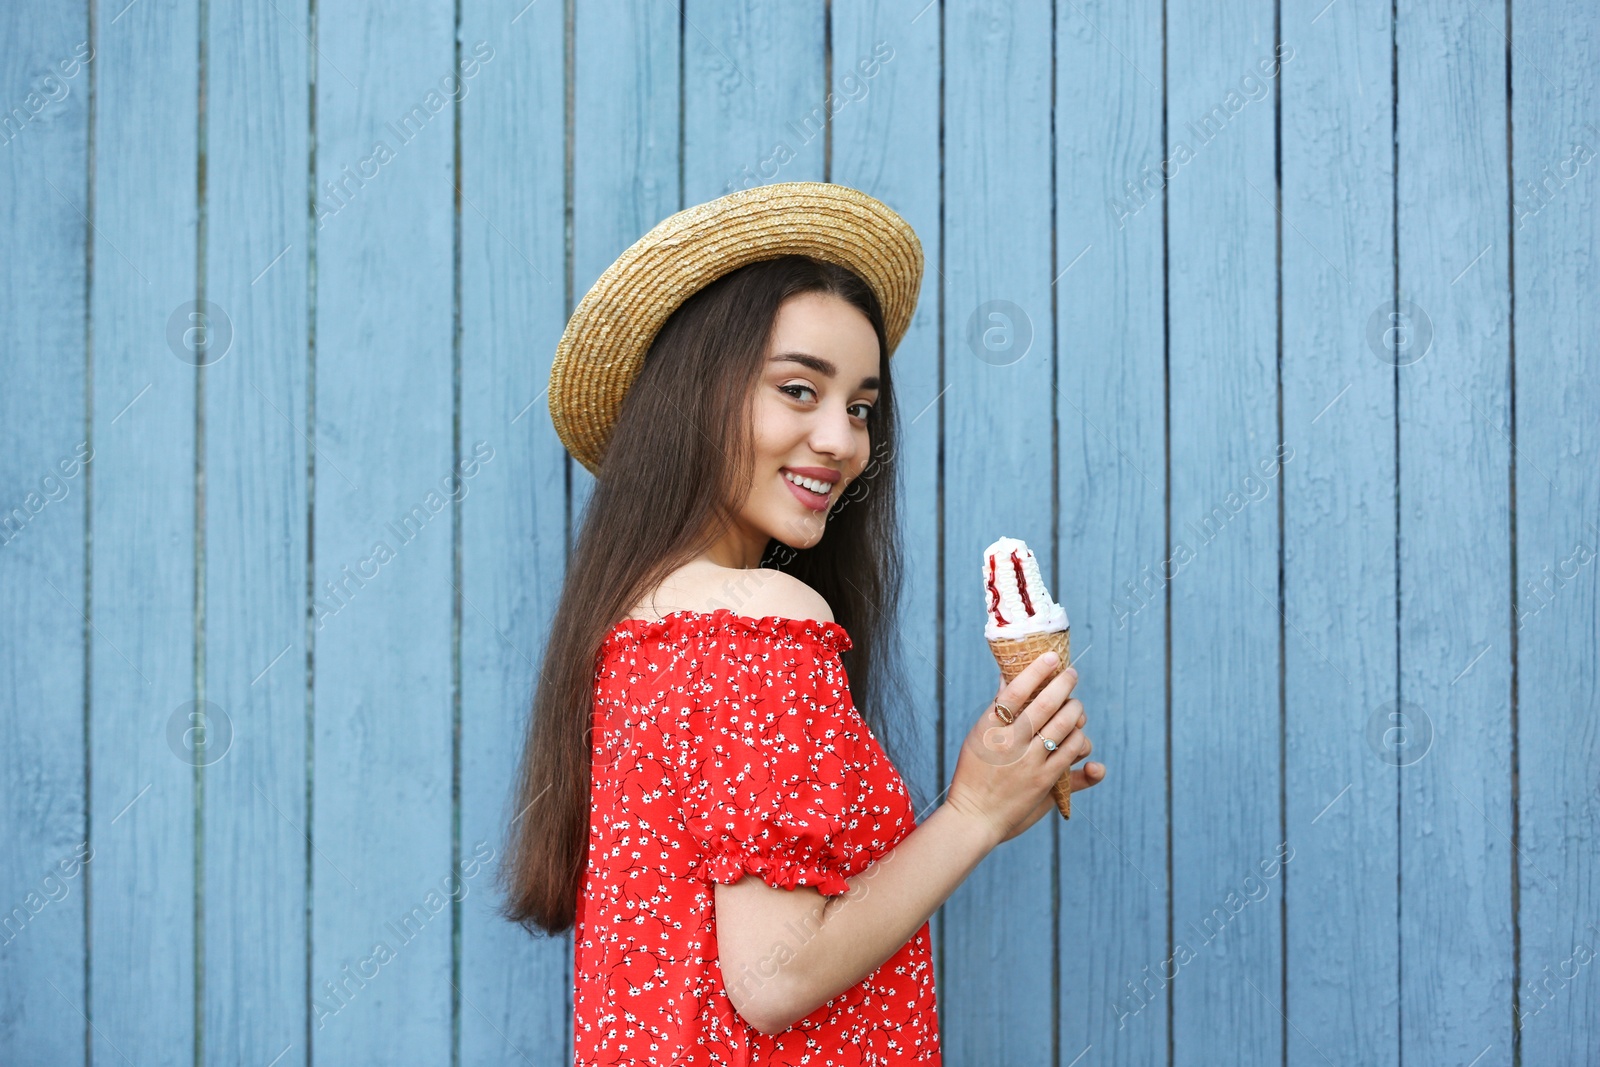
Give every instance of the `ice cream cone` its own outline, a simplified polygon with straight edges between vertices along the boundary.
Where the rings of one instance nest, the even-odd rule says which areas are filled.
[[[1051,677],[1063,670],[1069,665],[1070,641],[1070,629],[1040,632],[1013,639],[991,639],[988,643],[1001,672],[1003,683],[1008,684],[1024,671],[1035,659],[1047,652],[1054,651],[1059,655],[1059,663]],[[1052,794],[1063,819],[1070,819],[1070,769],[1052,786]],[[1026,695],[1015,710],[1019,713],[1036,694],[1037,690]]]

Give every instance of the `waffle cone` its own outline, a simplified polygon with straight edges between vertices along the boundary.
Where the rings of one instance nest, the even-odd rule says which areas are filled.
[[[989,640],[988,644],[1000,670],[1004,684],[1008,684],[1023,672],[1033,661],[1046,652],[1055,651],[1061,660],[1051,677],[1065,669],[1070,663],[1070,629],[1032,634],[1021,638]],[[1052,793],[1061,816],[1065,819],[1070,818],[1070,769],[1052,786]],[[1016,710],[1019,714],[1024,706],[1036,695],[1037,690],[1027,696]]]

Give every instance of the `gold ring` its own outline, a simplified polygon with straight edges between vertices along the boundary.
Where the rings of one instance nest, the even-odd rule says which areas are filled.
[[[1059,746],[1058,743],[1040,734],[1042,743],[1047,752],[1055,752]]]
[[[1015,720],[1015,713],[1006,705],[1002,701],[995,700],[995,714],[1003,722],[1008,725],[1012,724]]]

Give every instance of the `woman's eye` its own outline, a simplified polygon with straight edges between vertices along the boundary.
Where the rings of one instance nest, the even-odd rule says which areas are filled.
[[[797,400],[802,400],[801,392],[815,394],[815,390],[808,386],[800,384],[791,384],[778,387],[780,391]],[[849,410],[853,412],[857,410],[861,412],[857,417],[865,420],[869,418],[874,408],[870,403],[863,402],[852,405]]]

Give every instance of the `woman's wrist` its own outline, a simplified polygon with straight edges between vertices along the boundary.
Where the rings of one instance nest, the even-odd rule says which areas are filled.
[[[963,832],[973,841],[981,844],[983,853],[987,854],[1004,841],[1004,834],[990,819],[978,812],[969,810],[958,802],[947,798],[936,811],[935,815],[943,813],[942,817]]]

